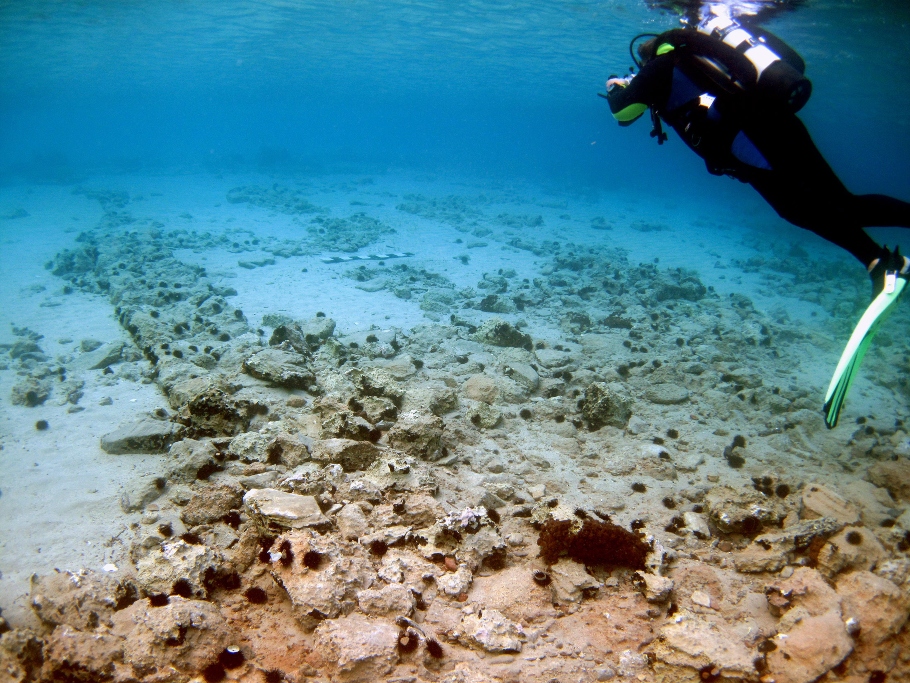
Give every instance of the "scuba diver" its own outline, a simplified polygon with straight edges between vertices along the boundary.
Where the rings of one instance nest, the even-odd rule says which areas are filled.
[[[662,129],[661,119],[674,129],[690,149],[703,158],[710,174],[730,176],[751,185],[782,218],[847,250],[863,264],[873,281],[873,300],[848,343],[825,399],[825,419],[829,429],[835,426],[849,386],[878,327],[902,293],[910,273],[910,259],[875,242],[862,228],[871,227],[910,227],[910,203],[879,194],[855,195],[848,190],[824,159],[796,114],[810,97],[811,87],[802,58],[774,34],[732,17],[726,5],[711,5],[698,26],[635,36],[629,50],[640,71],[622,78],[610,76],[604,96],[620,126],[629,126],[649,110],[653,126],[651,134],[661,145],[667,138]]]

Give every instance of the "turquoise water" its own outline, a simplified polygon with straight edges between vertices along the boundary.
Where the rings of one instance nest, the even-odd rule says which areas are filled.
[[[677,143],[658,149],[647,136],[644,122],[631,131],[619,131],[596,93],[608,74],[628,68],[627,40],[636,33],[673,27],[676,18],[632,0],[521,3],[469,2],[154,2],[4,2],[0,8],[0,179],[66,180],[99,171],[268,169],[355,170],[398,168],[562,180],[595,187],[627,182],[635,192],[652,183],[676,184],[684,174],[686,192],[704,190],[703,177],[691,174],[690,153]],[[843,2],[820,0],[774,17],[768,25],[804,55],[816,92],[803,114],[819,144],[848,183],[858,191],[906,192],[910,151],[910,82],[901,66],[907,64],[910,10],[903,1]]]

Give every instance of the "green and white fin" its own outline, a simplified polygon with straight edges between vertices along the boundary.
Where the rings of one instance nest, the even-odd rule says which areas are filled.
[[[899,299],[907,285],[907,280],[890,271],[886,276],[885,288],[872,302],[861,317],[848,342],[841,356],[829,386],[823,407],[826,425],[830,430],[837,425],[840,413],[851,385],[858,371],[863,358],[880,326]]]

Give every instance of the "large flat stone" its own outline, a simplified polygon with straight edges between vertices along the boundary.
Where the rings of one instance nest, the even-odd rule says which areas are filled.
[[[286,388],[297,389],[307,389],[316,380],[312,370],[308,367],[306,357],[298,353],[269,348],[256,353],[244,361],[243,370],[252,376]]]
[[[245,494],[243,501],[248,513],[260,528],[275,531],[286,529],[323,528],[330,526],[330,521],[323,515],[315,497],[288,493],[279,490],[266,488],[267,489],[253,489]]]
[[[123,425],[113,432],[103,436],[101,440],[101,448],[106,452],[112,454],[139,453],[162,453],[168,450],[171,444],[181,439],[184,429],[182,425],[149,417],[145,417],[134,422]]]

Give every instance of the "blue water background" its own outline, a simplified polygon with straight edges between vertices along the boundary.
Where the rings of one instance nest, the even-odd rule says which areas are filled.
[[[701,163],[676,138],[660,149],[649,137],[646,120],[627,131],[614,124],[605,102],[595,96],[607,76],[629,67],[628,39],[640,31],[660,31],[677,25],[674,16],[653,11],[637,0],[523,2],[453,1],[202,1],[61,1],[0,2],[0,182],[71,182],[110,172],[182,173],[187,171],[374,172],[405,170],[502,179],[526,179],[589,188],[606,187],[644,194],[656,184],[685,193],[740,196],[736,182],[708,177]],[[910,4],[900,0],[859,1],[813,0],[797,11],[782,13],[766,25],[803,54],[816,91],[801,114],[824,153],[851,189],[891,193],[910,200]]]

